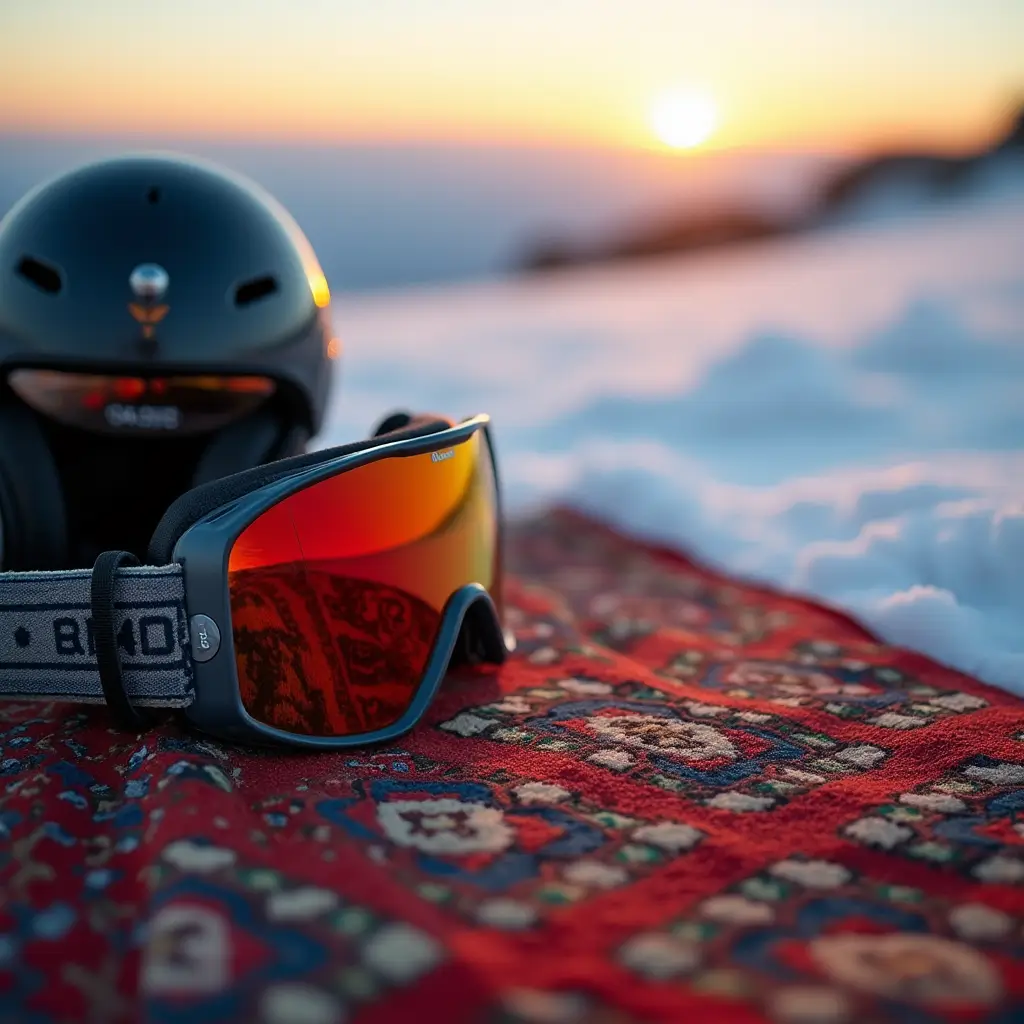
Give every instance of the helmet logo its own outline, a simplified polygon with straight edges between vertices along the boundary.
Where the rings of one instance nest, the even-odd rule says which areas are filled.
[[[156,325],[167,315],[170,307],[160,302],[169,287],[170,280],[167,271],[157,264],[148,263],[137,266],[130,275],[129,284],[133,293],[138,301],[129,303],[128,308],[132,316],[142,326],[142,338],[147,341],[153,340]]]

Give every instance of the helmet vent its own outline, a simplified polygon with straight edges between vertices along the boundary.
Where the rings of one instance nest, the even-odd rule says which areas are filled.
[[[159,187],[153,186],[147,191],[146,196],[147,202],[152,205],[155,205],[159,203],[161,198],[161,193]]]
[[[59,271],[54,267],[31,256],[25,256],[19,262],[16,268],[16,273],[44,292],[55,295],[61,291],[63,282]]]
[[[245,282],[236,287],[234,295],[236,306],[247,306],[256,302],[277,291],[278,285],[274,277],[266,275]]]

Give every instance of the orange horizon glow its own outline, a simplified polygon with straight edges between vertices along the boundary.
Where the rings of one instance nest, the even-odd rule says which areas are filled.
[[[290,116],[275,120],[264,117],[247,121],[230,115],[201,119],[186,111],[176,117],[167,112],[158,119],[128,110],[70,119],[47,109],[29,116],[8,116],[0,109],[0,135],[48,138],[139,138],[149,143],[180,140],[325,145],[395,145],[429,143],[441,145],[542,147],[627,150],[685,159],[740,150],[817,150],[851,154],[875,150],[925,147],[953,153],[974,150],[1000,136],[1014,110],[1009,102],[936,126],[911,119],[855,117],[845,124],[797,123],[791,117],[766,115],[760,123],[744,125],[744,131],[726,121],[705,141],[694,147],[671,147],[652,135],[646,108],[638,111],[636,125],[541,124],[525,119],[497,125],[483,117],[479,123],[438,118],[355,122],[334,125],[315,119]]]
[[[673,148],[652,134],[649,110],[665,90],[655,88],[603,116],[581,116],[578,108],[508,111],[500,119],[484,99],[459,111],[407,111],[398,102],[391,108],[340,117],[294,97],[294,107],[280,94],[275,105],[220,104],[202,108],[181,94],[155,112],[125,96],[115,104],[100,89],[92,96],[78,88],[78,103],[73,117],[41,96],[34,105],[5,110],[3,98],[12,94],[0,87],[0,133],[40,136],[141,136],[153,139],[179,138],[239,142],[344,143],[389,144],[435,142],[439,144],[549,146],[650,151],[683,159],[737,149],[814,149],[850,152],[887,148],[925,146],[952,151],[969,150],[985,144],[1002,131],[1012,111],[1012,97],[948,107],[940,123],[896,112],[884,103],[851,102],[844,108],[827,107],[821,99],[810,98],[798,109],[787,103],[752,112],[713,93],[719,109],[717,123],[710,137],[693,148]]]
[[[770,12],[744,0],[720,8],[687,0],[569,0],[539,6],[532,0],[481,5],[454,0],[443,8],[402,0],[380,6],[341,1],[298,8],[281,0],[182,0],[142,19],[130,0],[95,0],[87,5],[61,0],[38,0],[0,13],[0,132],[40,135],[103,134],[323,143],[432,141],[471,144],[559,145],[671,152],[650,128],[651,105],[681,82],[698,81],[717,106],[716,130],[693,151],[681,149],[677,157],[748,148],[807,148],[851,151],[895,146],[969,150],[997,134],[1024,80],[1010,40],[1024,37],[1024,13],[1005,0],[950,0],[923,19],[908,7],[867,0],[848,8],[805,0],[779,0]]]

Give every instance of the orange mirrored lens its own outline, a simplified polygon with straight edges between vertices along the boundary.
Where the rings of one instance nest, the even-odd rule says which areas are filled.
[[[229,559],[229,583],[234,641],[242,704],[255,721],[290,732],[325,737],[365,734],[394,724],[412,704],[438,633],[444,606],[455,591],[469,583],[480,583],[497,596],[499,570],[495,481],[486,442],[480,433],[446,451],[406,457],[391,457],[331,476],[286,498],[255,520],[236,540]]]

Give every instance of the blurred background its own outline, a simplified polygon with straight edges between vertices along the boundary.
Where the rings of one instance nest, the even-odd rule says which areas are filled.
[[[291,209],[312,240],[335,290],[365,290],[477,277],[577,258],[683,247],[762,236],[818,215],[853,205],[885,177],[920,199],[959,192],[970,184],[955,161],[998,146],[1024,96],[1024,6],[1017,0],[735,0],[719,4],[681,0],[381,0],[372,4],[353,0],[177,0],[141,5],[131,0],[37,0],[0,5],[0,211],[38,180],[82,160],[130,148],[175,148],[220,159],[264,184]],[[858,161],[887,152],[919,153],[922,158],[866,180],[841,176]]]
[[[1024,208],[1024,4],[1017,0],[522,0],[170,0],[0,1],[0,213],[37,181],[84,161],[127,150],[172,149],[213,158],[257,180],[289,208],[314,244],[332,288],[345,353],[325,443],[354,438],[395,404],[494,415],[512,509],[566,500],[729,569],[804,591],[853,611],[885,635],[1004,686],[1024,687]]]

